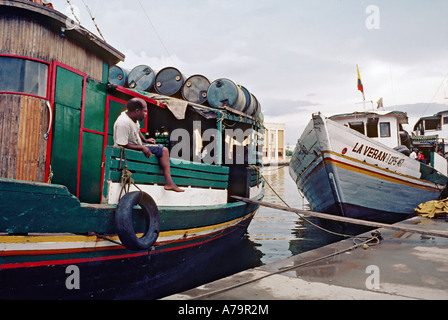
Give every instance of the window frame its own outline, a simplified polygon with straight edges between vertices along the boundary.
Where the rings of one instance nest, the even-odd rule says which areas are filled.
[[[5,54],[0,54],[0,58],[6,57],[9,58],[15,58],[32,61],[44,64],[48,66],[47,82],[46,95],[44,96],[40,96],[21,92],[7,91],[1,91],[0,89],[0,94],[12,94],[28,96],[37,98],[42,99],[49,100],[50,98],[51,76],[52,72],[51,67],[51,63],[44,60],[29,57],[17,55]]]
[[[392,136],[391,129],[391,123],[389,122],[380,122],[379,125],[379,134],[380,138],[390,138]],[[384,135],[383,132],[382,127],[383,125],[387,125],[388,127],[388,135]]]

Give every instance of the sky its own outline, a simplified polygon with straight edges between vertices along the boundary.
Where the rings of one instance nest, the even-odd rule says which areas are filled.
[[[69,0],[82,25],[94,33],[98,34],[87,9],[86,4],[106,41],[126,56],[126,60],[118,65],[130,69],[143,63],[156,70],[171,66],[178,68],[185,75],[201,74],[212,80],[227,78],[246,87],[260,102],[266,122],[286,123],[286,143],[293,147],[314,112],[320,112],[327,116],[353,111],[372,110],[383,97],[385,110],[397,110],[407,112],[410,118],[409,131],[420,117],[434,114],[447,109],[448,85],[448,1],[444,0],[177,0],[157,1],[153,0]],[[67,0],[52,0],[55,9],[67,14],[72,14]],[[364,87],[366,103],[357,87],[357,64]]]

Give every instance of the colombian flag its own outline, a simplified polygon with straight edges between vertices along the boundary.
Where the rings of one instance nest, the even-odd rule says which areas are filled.
[[[362,92],[363,93],[363,97],[365,101],[365,99],[363,85],[361,79],[359,69],[357,64],[358,81],[358,90]]]
[[[384,108],[383,103],[383,97],[382,99],[381,97],[377,103],[377,109]]]

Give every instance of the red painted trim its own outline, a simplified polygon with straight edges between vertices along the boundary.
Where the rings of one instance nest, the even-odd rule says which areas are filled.
[[[5,54],[0,54],[0,57],[5,57],[16,58],[33,61],[45,64],[48,66],[47,85],[47,87],[46,96],[44,97],[30,94],[18,92],[14,92],[0,91],[0,93],[5,94],[14,94],[28,96],[43,99],[49,100],[50,91],[51,73],[52,72],[51,67],[51,63],[47,61],[30,57],[17,55]]]
[[[83,80],[83,84],[82,101],[80,125],[79,146],[78,153],[78,157],[77,178],[77,198],[79,198],[80,190],[80,176],[81,172],[82,156],[83,138],[84,124],[85,106],[85,102],[86,86],[87,77],[84,73]]]
[[[101,177],[100,186],[101,194],[101,198],[103,198],[104,179],[105,173],[105,165],[104,165],[106,160],[105,155],[105,150],[107,146],[107,141],[109,132],[108,131],[109,120],[110,108],[110,102],[111,100],[119,103],[126,104],[126,101],[117,98],[109,95],[107,95],[106,102],[106,113],[104,127],[104,136],[103,149],[102,166]]]
[[[127,94],[134,97],[140,98],[154,105],[165,109],[166,107],[164,104],[159,102],[144,95],[138,93],[134,91],[120,86],[116,86],[116,90],[123,93]]]
[[[83,87],[82,102],[81,117],[80,138],[80,142],[78,152],[78,161],[77,184],[77,197],[79,197],[79,191],[80,169],[80,162],[82,147],[82,136],[83,122],[85,99],[86,83],[87,75],[84,73],[60,62],[53,59],[51,67],[51,79],[50,102],[53,115],[54,115],[55,94],[56,86],[56,78],[58,66],[83,77]],[[49,139],[47,143],[46,168],[45,173],[45,181],[47,181],[49,176],[51,163],[52,143],[52,138],[54,123],[54,117],[51,127],[49,135]]]
[[[87,132],[95,134],[104,136],[105,134],[106,136],[106,133],[97,131],[84,128],[83,131],[83,132]]]
[[[0,54],[0,57],[4,56],[5,57],[18,58],[30,60],[43,63],[48,65],[52,64],[50,62],[43,60],[35,58],[24,56],[8,54]]]
[[[109,101],[111,100],[125,105],[126,107],[127,101],[111,96],[108,96],[107,105],[109,105]],[[148,126],[149,112],[145,120],[145,127],[140,129],[141,132],[143,133],[147,133],[148,131]]]
[[[45,99],[48,100],[48,92],[47,93],[47,97],[38,96],[30,94],[17,92],[1,91],[0,90],[0,94],[8,94],[19,95],[32,97],[41,99]],[[48,91],[48,87],[47,90]]]
[[[53,126],[54,120],[53,118],[53,122],[50,126],[49,137],[47,143],[46,161],[45,168],[45,182],[47,182],[49,177],[51,164],[52,142],[53,130]],[[53,61],[51,68],[50,100],[51,110],[52,108],[52,113],[54,116],[54,104],[55,98],[56,76],[56,61]]]
[[[148,256],[152,254],[156,254],[184,249],[202,245],[223,237],[228,235],[236,231],[241,224],[235,226],[230,230],[226,232],[217,232],[218,236],[203,241],[176,247],[158,250],[156,251],[148,251],[129,254],[107,256],[103,257],[88,258],[70,259],[61,260],[41,261],[19,263],[15,263],[5,264],[0,265],[0,270],[12,269],[37,267],[58,265],[73,264],[103,261],[115,260],[119,259],[134,258],[144,256]]]
[[[67,254],[80,253],[95,252],[99,252],[98,248],[88,248],[82,249],[77,248],[73,249],[61,249],[51,250],[53,249],[45,250],[33,250],[15,251],[11,251],[0,254],[1,257],[12,256],[42,256],[46,255]],[[117,246],[113,247],[101,247],[101,251],[120,250],[126,249],[121,246]]]

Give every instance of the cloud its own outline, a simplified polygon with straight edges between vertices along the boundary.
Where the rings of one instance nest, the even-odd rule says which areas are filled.
[[[372,2],[365,0],[243,0],[173,0],[162,2],[140,0],[155,26],[154,30],[137,1],[108,0],[85,0],[91,9],[100,28],[108,42],[127,55],[126,68],[145,63],[157,70],[169,66],[178,67],[185,75],[202,74],[212,79],[224,77],[245,86],[255,95],[262,105],[267,121],[283,121],[287,124],[288,140],[295,141],[300,134],[296,130],[305,126],[313,113],[319,111],[327,115],[363,109],[362,96],[357,89],[356,65],[359,65],[367,99],[375,102],[382,97],[386,106],[405,106],[413,111],[412,105],[420,103],[444,103],[445,85],[438,90],[448,72],[448,18],[448,1],[444,0],[377,0]],[[378,6],[380,18],[378,31],[366,29],[366,8],[372,4]],[[72,4],[78,6],[84,26],[96,33],[81,0],[71,0]],[[66,0],[52,0],[57,10],[65,12]],[[432,113],[439,107],[434,106]]]
[[[312,112],[313,107],[320,105],[311,101],[299,100],[287,100],[279,98],[269,98],[263,100],[263,112],[265,116],[272,117],[290,116],[299,112]]]

